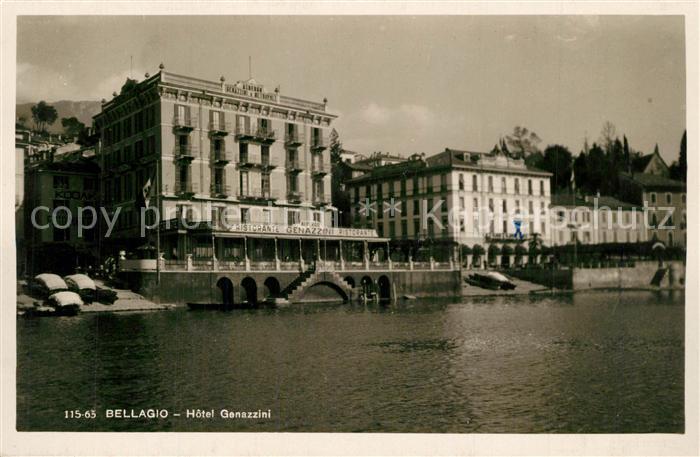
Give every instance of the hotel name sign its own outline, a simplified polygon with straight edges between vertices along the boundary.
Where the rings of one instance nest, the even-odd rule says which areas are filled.
[[[326,236],[330,237],[369,238],[377,238],[378,236],[375,229],[360,229],[336,227],[330,227],[299,225],[281,225],[269,224],[242,223],[230,225],[228,231],[245,233],[260,234],[299,235],[321,237]]]

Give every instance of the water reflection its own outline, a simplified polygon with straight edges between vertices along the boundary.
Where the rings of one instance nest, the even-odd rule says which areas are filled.
[[[18,429],[25,430],[372,431],[455,432],[683,432],[683,295],[663,293],[597,293],[516,297],[469,298],[460,301],[408,301],[378,305],[308,305],[279,309],[244,310],[229,312],[190,312],[186,310],[152,313],[85,315],[72,318],[18,319]],[[253,410],[272,410],[272,420],[188,420],[171,416],[166,420],[106,420],[102,413],[105,408],[164,408],[183,413],[187,408]],[[102,414],[94,421],[66,421],[63,409],[95,408]]]

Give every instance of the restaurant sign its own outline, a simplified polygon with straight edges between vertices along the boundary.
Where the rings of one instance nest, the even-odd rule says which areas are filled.
[[[257,234],[267,234],[296,235],[322,237],[340,237],[363,238],[377,238],[378,236],[375,229],[361,229],[337,227],[307,226],[309,225],[284,225],[266,224],[246,223],[230,224],[227,231]]]

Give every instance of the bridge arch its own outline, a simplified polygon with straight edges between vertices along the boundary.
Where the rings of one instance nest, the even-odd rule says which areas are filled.
[[[377,283],[377,287],[380,300],[391,300],[391,286],[390,281],[388,277],[383,275],[378,278]]]
[[[241,301],[244,301],[248,303],[248,305],[257,305],[257,285],[255,281],[252,277],[245,277],[241,282]]]
[[[225,277],[220,277],[216,284],[221,293],[221,299],[220,303],[224,305],[231,306],[234,304],[234,287],[232,282],[229,278]]]
[[[267,293],[266,298],[274,298],[279,296],[281,289],[280,283],[276,278],[271,276],[267,278],[264,282],[264,286],[266,287]]]

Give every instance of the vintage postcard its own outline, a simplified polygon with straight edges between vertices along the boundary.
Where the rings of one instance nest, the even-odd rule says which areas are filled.
[[[156,454],[635,454],[698,455],[698,318],[692,230],[698,143],[698,2],[589,5],[577,3],[367,4],[361,9],[348,3],[172,4],[132,2],[99,4],[3,4],[3,151],[16,151],[4,169],[3,258],[3,455]]]

